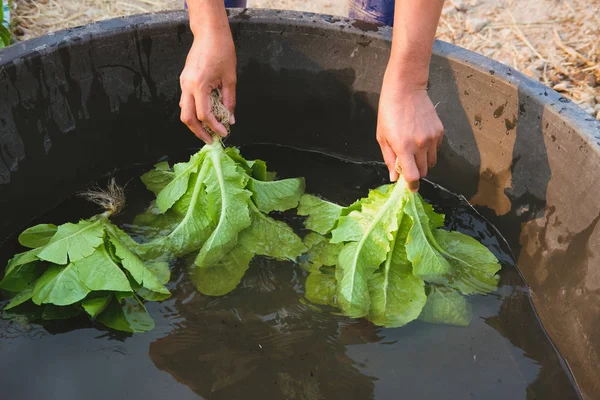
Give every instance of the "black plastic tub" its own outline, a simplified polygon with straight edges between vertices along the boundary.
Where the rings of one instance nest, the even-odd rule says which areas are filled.
[[[561,95],[490,59],[439,41],[434,48],[429,92],[445,127],[446,135],[437,166],[428,178],[465,197],[508,238],[522,274],[530,288],[535,309],[550,338],[564,358],[585,399],[600,399],[600,132],[600,124]],[[0,50],[0,241],[5,240],[87,183],[115,170],[199,146],[198,141],[179,121],[179,77],[192,39],[184,11],[115,19],[49,35]],[[277,11],[239,10],[229,12],[238,55],[238,89],[237,126],[228,144],[272,143],[325,152],[352,160],[380,161],[380,152],[374,137],[380,86],[390,47],[391,30],[371,24],[312,14]]]

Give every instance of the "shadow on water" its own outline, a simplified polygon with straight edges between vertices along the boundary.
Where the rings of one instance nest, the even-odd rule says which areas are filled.
[[[236,291],[218,299],[210,298],[197,294],[194,286],[183,278],[175,290],[180,294],[189,294],[185,301],[177,300],[174,307],[185,321],[167,336],[150,344],[150,357],[158,368],[169,373],[202,397],[213,399],[251,398],[256,399],[333,399],[342,394],[346,397],[361,399],[373,398],[374,379],[362,373],[347,354],[347,345],[379,340],[373,327],[361,322],[349,321],[318,312],[302,302],[303,276],[295,276],[297,271],[289,265],[256,263],[250,270],[241,285]]]

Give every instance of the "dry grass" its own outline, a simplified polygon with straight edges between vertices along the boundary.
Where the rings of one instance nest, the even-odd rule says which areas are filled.
[[[447,0],[441,22],[438,29],[438,38],[477,52],[513,67],[561,92],[590,113],[600,118],[600,0]],[[182,8],[184,0],[16,0],[17,35],[23,40],[52,31],[84,24],[97,20],[132,14]],[[344,16],[347,12],[347,0],[249,0],[249,6],[309,11]],[[475,32],[467,30],[474,17],[485,22],[483,28]]]
[[[477,52],[515,68],[557,90],[600,119],[600,48],[600,3],[596,0],[533,0],[528,3],[535,3],[535,8],[524,6],[527,1],[500,1],[483,2],[478,6],[470,8],[467,12],[460,12],[446,7],[438,33],[439,38]],[[479,32],[466,32],[467,19],[473,16],[487,20],[487,24]]]
[[[23,40],[39,36],[48,32],[83,25],[94,21],[127,15],[152,12],[182,7],[183,1],[179,0],[16,0],[15,18],[19,21],[16,34]]]

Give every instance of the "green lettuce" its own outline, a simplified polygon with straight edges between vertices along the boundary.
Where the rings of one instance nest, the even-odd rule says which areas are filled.
[[[312,232],[304,239],[308,250],[301,263],[308,272],[305,297],[315,304],[337,307],[344,315],[355,318],[366,318],[378,326],[399,327],[417,319],[432,323],[443,323],[464,326],[470,322],[470,309],[466,295],[490,293],[496,289],[500,264],[494,255],[477,240],[458,232],[449,232],[443,229],[444,216],[435,212],[420,196],[409,191],[402,179],[398,183],[383,186],[369,192],[368,196],[346,208],[311,195],[304,195],[300,201],[299,214],[307,217],[304,224]]]
[[[294,261],[308,248],[288,225],[271,217],[269,213],[285,211],[297,206],[304,191],[304,178],[276,180],[273,172],[268,171],[265,162],[260,160],[245,160],[236,148],[225,148],[217,139],[213,144],[205,146],[187,161],[170,166],[167,162],[161,162],[141,177],[142,182],[156,197],[145,212],[136,217],[131,236],[108,221],[117,199],[106,198],[110,191],[99,193],[101,202],[107,212],[79,222],[60,225],[40,224],[25,230],[19,237],[19,243],[30,250],[14,256],[8,263],[0,288],[13,295],[4,312],[17,313],[20,309],[44,319],[65,318],[85,312],[94,320],[110,328],[131,332],[151,330],[154,325],[142,301],[162,301],[171,296],[166,286],[170,278],[169,262],[177,258],[193,255],[195,259],[189,268],[190,275],[198,290],[205,294],[215,296],[226,294],[237,287],[255,255]],[[32,306],[40,308],[39,312],[30,313]],[[113,194],[121,194],[113,184]]]
[[[196,254],[194,261],[189,267],[189,275],[199,291],[204,294],[214,296],[226,294],[236,288],[255,256],[265,256],[283,260],[296,260],[307,248],[289,226],[272,218],[268,213],[285,211],[296,207],[304,191],[305,184],[303,178],[275,180],[275,174],[268,171],[263,160],[245,160],[236,148],[224,148],[220,141],[215,140],[213,144],[206,145],[187,162],[175,164],[172,169],[165,163],[157,164],[154,169],[142,176],[142,180],[150,191],[156,195],[156,199],[145,212],[139,215],[134,222],[135,232],[143,241],[135,250],[144,258],[167,260]]]
[[[8,263],[0,288],[14,295],[4,310],[16,312],[21,308],[31,309],[31,305],[41,308],[40,317],[45,320],[68,318],[85,312],[94,320],[109,327],[134,332],[147,330],[152,324],[141,324],[124,327],[120,319],[151,320],[143,307],[132,307],[131,304],[141,304],[140,298],[166,299],[171,295],[165,285],[169,279],[168,266],[144,261],[133,251],[137,245],[125,233],[110,222],[106,213],[75,223],[68,223],[58,226],[46,224],[37,225],[26,230],[18,237],[19,243],[31,249],[13,257]]]

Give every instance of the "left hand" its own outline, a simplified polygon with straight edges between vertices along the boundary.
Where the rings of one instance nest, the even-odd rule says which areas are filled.
[[[443,126],[427,93],[425,86],[413,85],[406,79],[396,76],[388,71],[384,79],[380,98],[377,128],[377,140],[380,145],[384,159],[390,174],[390,179],[393,183],[398,180],[400,170],[410,190],[414,192],[418,191],[420,179],[426,176],[428,172],[437,163],[437,152],[443,138]]]

